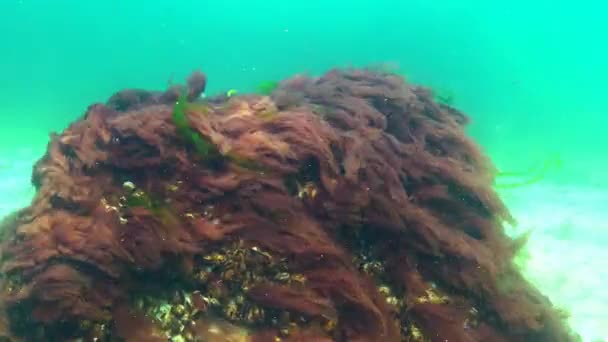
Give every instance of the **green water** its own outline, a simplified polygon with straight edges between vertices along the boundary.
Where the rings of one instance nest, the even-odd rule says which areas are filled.
[[[608,7],[604,1],[447,1],[327,1],[266,1],[54,0],[4,0],[0,2],[0,166],[4,204],[0,215],[29,200],[29,169],[44,147],[49,131],[58,131],[80,116],[91,102],[105,101],[114,91],[129,87],[164,89],[170,79],[181,81],[192,69],[201,68],[208,76],[208,94],[235,88],[241,92],[255,89],[260,82],[282,78],[301,72],[317,74],[337,66],[381,65],[398,71],[414,82],[425,84],[454,96],[454,104],[474,119],[469,131],[503,170],[526,170],[551,155],[558,155],[563,164],[548,171],[538,183],[526,187],[504,190],[504,197],[524,226],[537,231],[528,248],[537,256],[528,269],[533,280],[559,303],[572,309],[574,326],[588,340],[608,337],[608,309],[586,309],[592,303],[608,308],[601,284],[608,284],[608,274],[593,272],[604,266],[600,243],[608,230],[608,216],[601,212],[608,202],[608,155],[608,113],[606,109],[608,70],[608,24],[604,17]],[[541,267],[533,263],[554,254],[534,252],[549,241],[562,241],[558,251],[580,251],[579,263],[589,264],[589,273],[580,275],[558,265]],[[574,290],[560,286],[573,276],[592,278],[583,299],[567,297]],[[550,219],[556,212],[571,213],[560,222]],[[560,211],[578,205],[579,210]]]

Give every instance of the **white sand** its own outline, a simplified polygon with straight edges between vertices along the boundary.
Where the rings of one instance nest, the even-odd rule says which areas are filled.
[[[526,250],[529,254],[525,269],[526,276],[559,306],[568,310],[571,314],[570,322],[574,330],[579,332],[585,341],[608,341],[608,259],[608,189],[595,187],[557,186],[539,184],[502,192],[502,196],[520,223],[517,227],[510,229],[511,234],[516,235],[532,228],[532,234]],[[0,216],[4,216],[14,210],[28,205],[33,195],[34,191],[30,183],[32,165],[42,154],[43,148],[35,147],[0,153]]]
[[[524,268],[525,275],[558,306],[567,310],[570,314],[570,324],[575,331],[579,332],[584,341],[608,341],[608,267],[608,198],[608,188],[539,184],[518,189],[503,192],[502,196],[520,223],[512,232],[516,234],[531,229],[532,233],[526,249],[529,257]]]

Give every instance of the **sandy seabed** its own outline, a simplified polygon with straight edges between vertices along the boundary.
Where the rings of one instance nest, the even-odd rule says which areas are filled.
[[[517,234],[530,230],[531,234],[526,250],[524,273],[528,279],[545,293],[556,305],[570,312],[570,325],[583,337],[583,341],[608,341],[608,294],[605,290],[605,284],[608,284],[608,251],[605,247],[608,242],[608,213],[604,205],[608,202],[608,188],[583,185],[554,185],[540,184],[502,193],[502,197],[519,223],[512,233]]]

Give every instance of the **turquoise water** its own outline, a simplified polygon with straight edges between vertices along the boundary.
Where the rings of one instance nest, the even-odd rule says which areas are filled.
[[[129,87],[164,89],[170,79],[181,80],[193,69],[200,68],[209,76],[208,93],[237,89],[242,92],[254,89],[260,82],[282,78],[301,72],[317,74],[336,66],[380,65],[398,71],[411,80],[454,95],[454,104],[474,118],[470,132],[503,170],[525,170],[552,155],[559,155],[563,165],[550,169],[542,180],[534,185],[503,191],[503,196],[521,223],[512,233],[534,229],[528,248],[531,255],[526,266],[528,276],[557,303],[571,310],[573,326],[588,340],[608,337],[608,300],[602,285],[608,283],[605,247],[608,215],[601,211],[608,201],[608,183],[606,179],[608,114],[605,108],[608,74],[607,24],[605,15],[608,5],[599,1],[512,1],[502,4],[485,1],[273,1],[131,1],[5,0],[0,3],[0,86],[0,215],[28,202],[32,192],[28,185],[31,163],[42,154],[49,131],[58,131],[80,116],[91,102],[105,101],[114,91]]]

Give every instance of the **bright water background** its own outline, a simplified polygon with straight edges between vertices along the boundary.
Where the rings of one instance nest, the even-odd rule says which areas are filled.
[[[336,66],[383,64],[401,71],[408,79],[454,95],[455,105],[469,114],[475,122],[468,130],[504,170],[523,170],[552,154],[559,154],[564,164],[535,185],[506,191],[503,196],[522,224],[513,233],[533,229],[526,272],[555,302],[570,309],[574,326],[588,340],[608,337],[608,297],[602,284],[608,284],[608,255],[604,247],[608,241],[608,184],[607,178],[608,118],[606,107],[608,88],[608,27],[605,1],[538,1],[424,0],[392,1],[282,0],[250,1],[228,0],[145,0],[1,0],[0,13],[0,215],[27,202],[32,191],[28,186],[31,162],[43,151],[49,130],[59,130],[83,113],[88,104],[105,100],[115,91],[128,87],[165,89],[169,78],[179,82],[195,67],[208,73],[208,93],[237,89],[242,92],[254,89],[262,81],[278,79],[300,72],[318,74]]]

